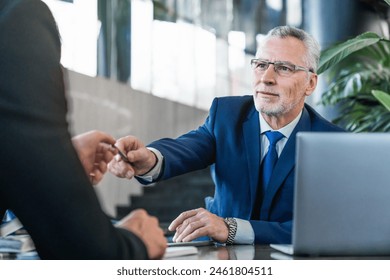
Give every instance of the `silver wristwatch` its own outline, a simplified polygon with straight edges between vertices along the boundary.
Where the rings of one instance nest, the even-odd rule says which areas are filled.
[[[226,243],[226,244],[230,245],[234,243],[234,239],[236,235],[237,229],[237,223],[236,219],[229,217],[227,218],[224,219],[224,220],[228,228],[228,237]]]

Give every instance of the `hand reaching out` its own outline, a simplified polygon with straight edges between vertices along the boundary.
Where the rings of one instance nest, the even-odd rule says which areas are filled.
[[[115,143],[115,139],[109,135],[103,132],[94,130],[76,136],[72,138],[72,142],[76,150],[80,160],[84,168],[87,175],[90,179],[92,184],[96,184],[101,181],[104,175],[107,170],[107,165],[112,159],[116,153],[116,150],[111,146]]]
[[[108,168],[110,172],[118,177],[130,179],[137,175],[142,175],[146,173],[151,170],[156,163],[157,159],[154,153],[149,150],[145,146],[140,140],[133,136],[128,136],[118,139],[115,145],[118,149],[127,156],[129,163],[123,161],[120,155],[116,155],[112,161],[108,164]]]

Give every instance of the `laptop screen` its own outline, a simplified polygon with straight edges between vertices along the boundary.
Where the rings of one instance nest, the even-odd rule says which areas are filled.
[[[365,133],[359,134],[322,132],[324,133],[299,132],[297,136],[295,179],[293,239],[294,251],[299,254],[324,255],[361,255],[390,254],[390,181],[390,133]]]

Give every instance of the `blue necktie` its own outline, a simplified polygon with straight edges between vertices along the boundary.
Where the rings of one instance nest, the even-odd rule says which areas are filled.
[[[278,155],[276,149],[276,143],[284,137],[285,136],[281,133],[277,131],[268,131],[264,133],[267,137],[269,141],[269,147],[268,151],[263,160],[262,167],[262,182],[263,194],[264,194],[267,187],[273,171],[275,165],[278,159]]]

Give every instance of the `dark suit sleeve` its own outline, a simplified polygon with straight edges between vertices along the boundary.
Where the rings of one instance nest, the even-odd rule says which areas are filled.
[[[284,222],[261,221],[259,220],[249,220],[250,224],[251,224],[254,231],[255,237],[254,243],[259,244],[266,244],[275,243],[286,244],[290,244],[292,240],[292,234],[291,236],[292,228],[292,220]]]
[[[102,211],[95,193],[86,176],[72,144],[66,119],[66,102],[60,60],[60,41],[56,25],[48,8],[39,0],[10,0],[0,2],[0,112],[1,116],[0,125],[1,140],[0,159],[0,209],[12,209],[22,222],[32,237],[41,258],[50,259],[147,259],[147,251],[140,239],[129,231],[113,227],[110,221]]]

